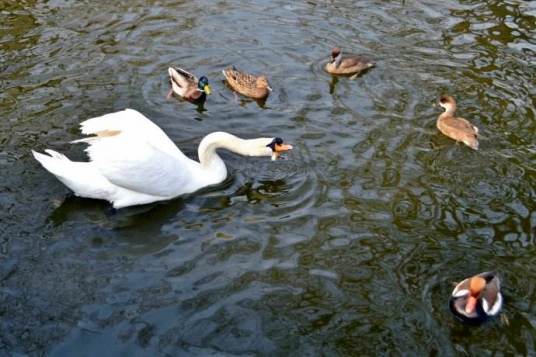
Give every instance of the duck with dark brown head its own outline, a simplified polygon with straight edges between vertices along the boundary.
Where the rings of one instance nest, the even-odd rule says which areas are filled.
[[[350,75],[357,74],[367,69],[374,67],[375,65],[372,61],[367,58],[363,56],[352,54],[347,54],[343,56],[342,50],[338,47],[334,47],[331,52],[331,57],[329,62],[325,65],[325,69],[328,73],[332,74],[343,75]]]
[[[463,143],[476,151],[478,148],[478,141],[477,137],[479,132],[478,128],[465,119],[460,117],[456,117],[455,114],[457,107],[455,99],[451,96],[447,95],[442,95],[438,101],[438,105],[445,109],[445,112],[439,115],[436,124],[440,132],[450,138]]]

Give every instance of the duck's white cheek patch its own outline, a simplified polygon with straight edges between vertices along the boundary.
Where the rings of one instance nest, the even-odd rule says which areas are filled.
[[[465,296],[469,294],[469,290],[467,289],[458,290],[458,291],[455,289],[452,295],[454,297],[461,297]]]

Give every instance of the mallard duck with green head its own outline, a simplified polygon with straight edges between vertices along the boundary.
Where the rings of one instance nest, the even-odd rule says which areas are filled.
[[[212,92],[207,77],[203,76],[198,79],[196,76],[178,67],[169,67],[168,70],[170,85],[170,90],[167,96],[168,99],[174,94],[187,100],[193,102],[203,100]]]

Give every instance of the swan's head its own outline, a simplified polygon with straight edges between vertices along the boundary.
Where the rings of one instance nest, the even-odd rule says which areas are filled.
[[[203,76],[199,79],[198,85],[198,89],[209,95],[211,94],[211,88],[208,81],[207,77]]]
[[[271,156],[271,160],[276,160],[282,153],[288,151],[292,149],[292,145],[284,143],[282,138],[278,137],[275,138],[271,139],[268,139],[271,141],[265,145],[264,150],[266,152],[267,156]]]

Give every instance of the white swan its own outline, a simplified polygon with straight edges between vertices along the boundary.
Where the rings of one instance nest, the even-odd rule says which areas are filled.
[[[42,154],[32,150],[35,159],[39,161],[45,169],[52,173],[78,196],[106,200],[112,203],[114,208],[120,208],[165,200],[196,191],[207,186],[221,183],[227,176],[226,166],[216,152],[219,147],[245,156],[271,156],[275,160],[281,152],[292,149],[291,145],[284,144],[281,138],[261,138],[245,140],[224,132],[214,132],[204,137],[198,148],[199,162],[190,159],[184,155],[161,129],[142,114],[131,109],[121,111],[90,119],[81,123],[81,130],[83,134],[95,136],[74,141],[88,143],[89,147],[85,150],[90,158],[90,162],[73,162],[63,155],[52,150],[45,150],[49,155]]]

